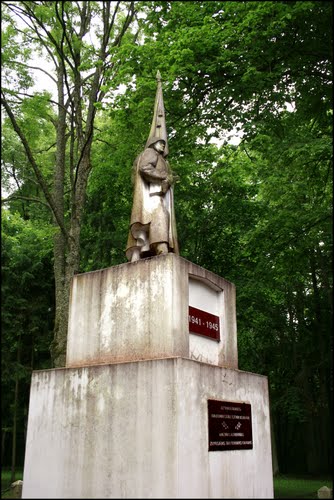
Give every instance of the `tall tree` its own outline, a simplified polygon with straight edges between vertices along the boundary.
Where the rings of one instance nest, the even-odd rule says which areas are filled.
[[[8,79],[2,89],[2,103],[15,131],[19,136],[32,169],[43,195],[53,214],[53,222],[58,229],[54,239],[54,265],[56,305],[54,339],[50,348],[55,367],[65,365],[69,291],[70,279],[79,270],[80,254],[80,235],[87,183],[92,166],[91,156],[96,116],[118,70],[117,50],[122,43],[129,43],[136,35],[129,30],[135,15],[134,2],[43,2],[9,2],[2,2],[5,22],[4,53],[4,69]],[[40,68],[54,82],[56,89],[53,99],[56,116],[52,119],[55,129],[55,145],[50,140],[49,147],[54,153],[54,167],[52,180],[46,180],[38,152],[34,149],[29,131],[25,131],[20,109],[30,98],[28,94],[17,89],[10,78],[16,73],[23,82],[25,90],[29,85],[29,54],[26,47],[31,51],[35,50],[51,67],[50,71]],[[41,122],[49,117],[40,115]],[[20,38],[16,42],[14,33]]]
[[[6,465],[10,459],[12,472],[12,481],[15,481],[15,470],[17,465],[22,466],[24,458],[24,446],[28,412],[30,380],[32,369],[51,368],[49,347],[52,337],[54,298],[54,283],[52,269],[52,228],[47,222],[26,220],[13,210],[2,209],[1,260],[1,297],[3,309],[1,320],[2,333],[1,338],[2,403],[1,408],[2,434],[2,463]]]
[[[227,130],[240,127],[245,134],[255,134],[257,122],[278,117],[280,111],[289,103],[298,101],[298,107],[319,114],[332,108],[332,3],[327,1],[313,2],[218,2],[174,2],[147,2],[150,6],[147,17],[141,21],[146,35],[145,43],[127,47],[128,76],[131,80],[134,73],[139,84],[152,73],[152,67],[157,67],[166,81],[165,100],[175,124],[169,123],[179,134],[195,127],[204,141],[209,135],[223,137]],[[124,67],[124,77],[127,72]]]
[[[247,369],[262,365],[263,373],[269,374],[273,415],[278,439],[278,451],[282,473],[288,471],[316,473],[331,470],[331,453],[328,444],[331,440],[332,390],[332,301],[327,299],[332,292],[331,254],[332,250],[332,157],[330,116],[320,124],[306,121],[297,113],[281,113],[280,117],[266,127],[245,147],[252,159],[252,177],[258,185],[258,201],[263,205],[262,214],[257,224],[244,235],[244,255],[239,298],[239,332],[241,363]]]

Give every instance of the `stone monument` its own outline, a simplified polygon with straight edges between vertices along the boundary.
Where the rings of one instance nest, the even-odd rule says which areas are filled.
[[[273,498],[273,491],[268,384],[267,377],[238,370],[235,287],[231,282],[179,256],[173,202],[173,175],[166,160],[168,149],[160,75],[158,75],[158,87],[152,126],[146,148],[134,163],[134,200],[126,252],[129,263],[74,276],[71,287],[66,368],[33,372],[32,378],[23,483],[22,498]]]

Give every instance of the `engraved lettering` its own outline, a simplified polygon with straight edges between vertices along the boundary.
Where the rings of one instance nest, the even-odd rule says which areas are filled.
[[[232,419],[245,420],[249,420],[250,418],[249,416],[235,415],[225,415],[215,414],[211,414],[211,417],[214,418]]]
[[[237,411],[241,411],[241,408],[239,407],[233,407],[225,406],[221,406],[221,409],[224,410]]]
[[[253,450],[251,407],[250,403],[242,403],[213,400],[208,400],[208,405],[209,451],[240,450]]]
[[[244,436],[244,433],[219,433],[219,436],[224,437],[230,436],[235,437],[235,436],[242,437]]]

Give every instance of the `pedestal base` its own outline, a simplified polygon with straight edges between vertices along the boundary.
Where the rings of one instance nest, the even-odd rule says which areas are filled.
[[[223,278],[174,254],[170,253],[87,273],[75,275],[72,282],[69,309],[69,320],[66,361],[66,368],[88,365],[176,357],[188,357],[200,361],[231,368],[238,368],[235,296],[235,286]],[[220,327],[220,338],[218,342],[205,336],[204,321],[198,332],[204,336],[194,335],[192,327],[199,326],[195,323],[189,324],[189,306],[191,306],[216,316]]]
[[[166,358],[153,360],[33,372],[32,379],[22,498],[273,498],[273,487],[267,377],[211,365],[184,358]],[[252,449],[209,451],[208,428],[208,403],[209,399],[251,404]]]

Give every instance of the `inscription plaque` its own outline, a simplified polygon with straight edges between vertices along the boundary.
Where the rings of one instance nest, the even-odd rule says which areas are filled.
[[[189,306],[189,332],[208,337],[208,338],[220,341],[220,331],[219,316],[214,315],[205,311]]]
[[[252,434],[251,405],[247,403],[241,403],[213,400],[208,400],[208,423],[209,451],[253,449]]]

